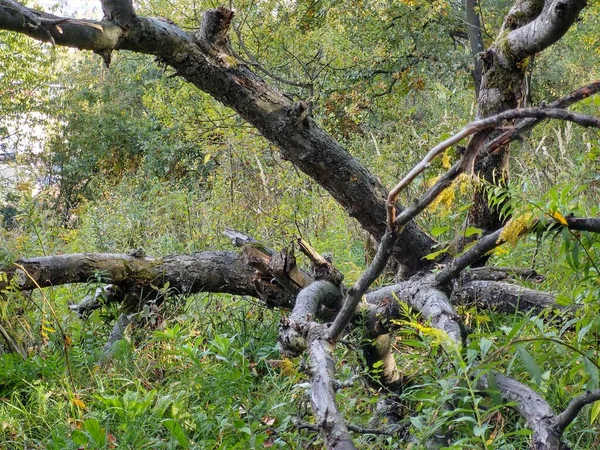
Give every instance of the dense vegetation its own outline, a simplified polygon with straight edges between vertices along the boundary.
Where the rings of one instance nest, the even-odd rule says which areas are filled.
[[[12,449],[191,448],[334,448],[325,418],[311,405],[310,392],[317,375],[309,351],[298,356],[276,344],[292,305],[275,308],[265,295],[183,291],[171,280],[136,282],[134,308],[111,301],[105,284],[115,281],[111,266],[97,268],[82,283],[52,282],[26,270],[27,258],[86,252],[128,254],[140,260],[221,250],[237,251],[223,231],[234,229],[277,251],[302,238],[344,275],[343,285],[350,288],[365,272],[382,237],[399,232],[385,228],[385,211],[371,223],[354,210],[366,199],[345,197],[323,179],[334,178],[339,167],[313,168],[284,146],[288,128],[269,136],[269,126],[250,122],[253,111],[226,92],[218,98],[167,56],[119,41],[113,48],[135,52],[112,52],[86,44],[75,45],[102,55],[62,48],[76,24],[97,31],[97,24],[49,20],[19,31],[57,46],[46,45],[12,31],[0,31],[0,152],[15,154],[16,179],[3,180],[0,193],[0,447]],[[424,254],[394,254],[371,288],[420,281],[445,271],[488,236],[495,236],[490,247],[473,261],[511,269],[484,279],[497,283],[485,294],[459,296],[460,286],[476,278],[476,268],[453,277],[441,289],[465,335],[457,339],[408,298],[387,297],[397,308],[377,325],[386,331],[375,335],[366,313],[357,313],[335,346],[336,402],[358,448],[557,448],[540,446],[540,419],[501,385],[508,376],[539,395],[558,414],[582,393],[591,392],[583,410],[557,434],[567,448],[585,449],[599,446],[600,386],[600,227],[577,228],[573,218],[600,218],[600,143],[596,129],[580,127],[578,121],[548,120],[523,133],[511,144],[510,179],[501,169],[486,178],[484,166],[458,175],[453,165],[477,145],[449,147],[398,195],[398,203],[411,206],[429,188],[436,194],[405,229],[434,243]],[[517,104],[492,107],[475,94],[474,75],[485,54],[472,54],[466,8],[472,7],[481,24],[483,48],[507,53],[508,17],[524,26],[544,12],[513,11],[537,2],[519,1],[474,2],[407,0],[390,1],[237,1],[226,54],[209,63],[228,75],[254,71],[288,103],[290,118],[300,107],[299,121],[332,137],[385,186],[392,188],[434,147],[474,120],[514,108],[548,105],[587,84],[596,93],[600,76],[599,3],[589,1],[559,41],[517,61],[524,85],[501,84],[520,93]],[[135,6],[138,17],[167,17],[152,21],[194,33],[212,2],[151,0]],[[600,116],[600,96],[586,95],[569,110],[587,116]],[[15,30],[11,17],[22,6],[10,0],[0,0],[0,29]],[[95,313],[78,315],[68,307],[98,293],[104,305]],[[112,22],[120,25],[119,2],[104,1]],[[129,317],[125,335],[112,336],[116,318]],[[515,304],[493,301],[518,284]],[[483,137],[491,140],[516,123],[506,121]],[[486,220],[477,222],[478,197],[485,198]],[[394,369],[384,357],[386,344],[393,351]],[[310,259],[297,253],[299,265],[309,271]],[[586,2],[556,0],[549,5]]]

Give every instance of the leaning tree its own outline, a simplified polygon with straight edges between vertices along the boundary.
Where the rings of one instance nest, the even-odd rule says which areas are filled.
[[[154,259],[142,253],[120,254],[72,254],[20,260],[0,272],[0,289],[32,290],[68,283],[84,283],[99,272],[109,285],[75,307],[83,315],[98,307],[100,297],[121,303],[122,311],[108,343],[120,338],[123,328],[146,301],[160,301],[165,284],[182,296],[205,291],[259,297],[267,306],[291,309],[280,325],[279,344],[283,355],[294,356],[307,353],[311,363],[311,401],[316,425],[328,448],[353,449],[352,430],[336,406],[335,393],[341,386],[335,377],[333,349],[350,327],[363,326],[369,339],[363,346],[367,364],[378,372],[377,382],[391,393],[398,392],[407,381],[396,364],[389,334],[394,322],[410,307],[439,332],[444,345],[460,352],[470,339],[455,308],[461,304],[474,304],[483,309],[495,308],[505,312],[559,309],[565,314],[572,314],[578,306],[561,307],[553,295],[513,284],[513,277],[536,277],[535,271],[484,266],[491,251],[520,234],[560,229],[590,233],[600,233],[600,218],[567,216],[550,211],[545,219],[510,218],[506,213],[507,195],[488,201],[489,192],[507,185],[510,143],[546,119],[569,121],[584,127],[600,128],[600,119],[567,109],[599,91],[600,81],[580,88],[547,105],[525,108],[527,61],[563,37],[586,6],[586,0],[517,0],[504,19],[499,34],[487,49],[483,45],[478,1],[466,0],[467,33],[474,60],[473,78],[477,94],[478,119],[425,153],[422,160],[389,190],[312,118],[310,102],[294,101],[264,81],[230,49],[227,38],[235,13],[224,7],[206,11],[196,31],[186,32],[168,20],[138,16],[131,0],[103,0],[103,21],[66,18],[32,9],[12,0],[0,0],[0,28],[27,35],[40,41],[96,52],[110,66],[112,52],[123,50],[153,55],[179,76],[232,109],[280,149],[281,155],[323,187],[379,243],[373,260],[351,287],[343,285],[343,276],[330,259],[318,254],[302,239],[297,244],[313,264],[310,273],[300,270],[290,249],[275,251],[238,232],[227,232],[237,245],[244,247],[242,252],[205,252]],[[499,372],[483,371],[470,374],[475,388],[511,402],[532,431],[532,449],[564,449],[561,436],[585,405],[600,399],[600,389],[575,394],[566,408],[558,413],[536,390]],[[431,258],[438,242],[413,221],[460,177],[478,179],[467,225],[483,232],[452,243],[452,250]],[[464,142],[459,159],[432,185],[405,207],[398,203],[399,195],[443,152]],[[396,284],[370,290],[391,259],[400,267]],[[431,446],[443,446],[443,437],[430,441]],[[151,299],[139,293],[155,292]]]

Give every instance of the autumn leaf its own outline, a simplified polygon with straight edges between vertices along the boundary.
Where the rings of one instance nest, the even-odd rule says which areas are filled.
[[[568,224],[567,220],[565,218],[559,211],[554,211],[556,212],[552,213],[552,217],[561,224],[567,226]]]
[[[85,402],[78,398],[73,398],[71,401],[71,403],[81,409],[86,409],[86,405]]]

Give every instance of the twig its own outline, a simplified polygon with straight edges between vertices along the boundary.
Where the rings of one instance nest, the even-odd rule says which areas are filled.
[[[365,271],[361,275],[355,284],[347,293],[342,309],[337,316],[334,322],[329,328],[327,332],[327,338],[333,341],[338,339],[347,325],[354,316],[357,307],[364,294],[370,286],[377,278],[386,266],[387,262],[393,251],[395,243],[398,237],[398,232],[388,230],[384,235],[379,245],[374,259]]]

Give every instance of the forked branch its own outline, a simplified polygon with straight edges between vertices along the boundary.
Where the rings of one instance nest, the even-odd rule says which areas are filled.
[[[467,137],[476,133],[480,133],[493,128],[505,121],[520,118],[551,119],[556,119],[573,122],[585,127],[591,127],[600,128],[600,118],[557,108],[524,108],[505,111],[499,114],[472,122],[457,133],[431,149],[419,163],[389,192],[386,204],[388,230],[397,227],[396,219],[395,206],[398,196],[417,176],[427,169],[435,158],[452,146],[457,144]],[[479,142],[477,147],[470,152],[468,150],[463,158],[463,162],[473,158],[483,143]]]

